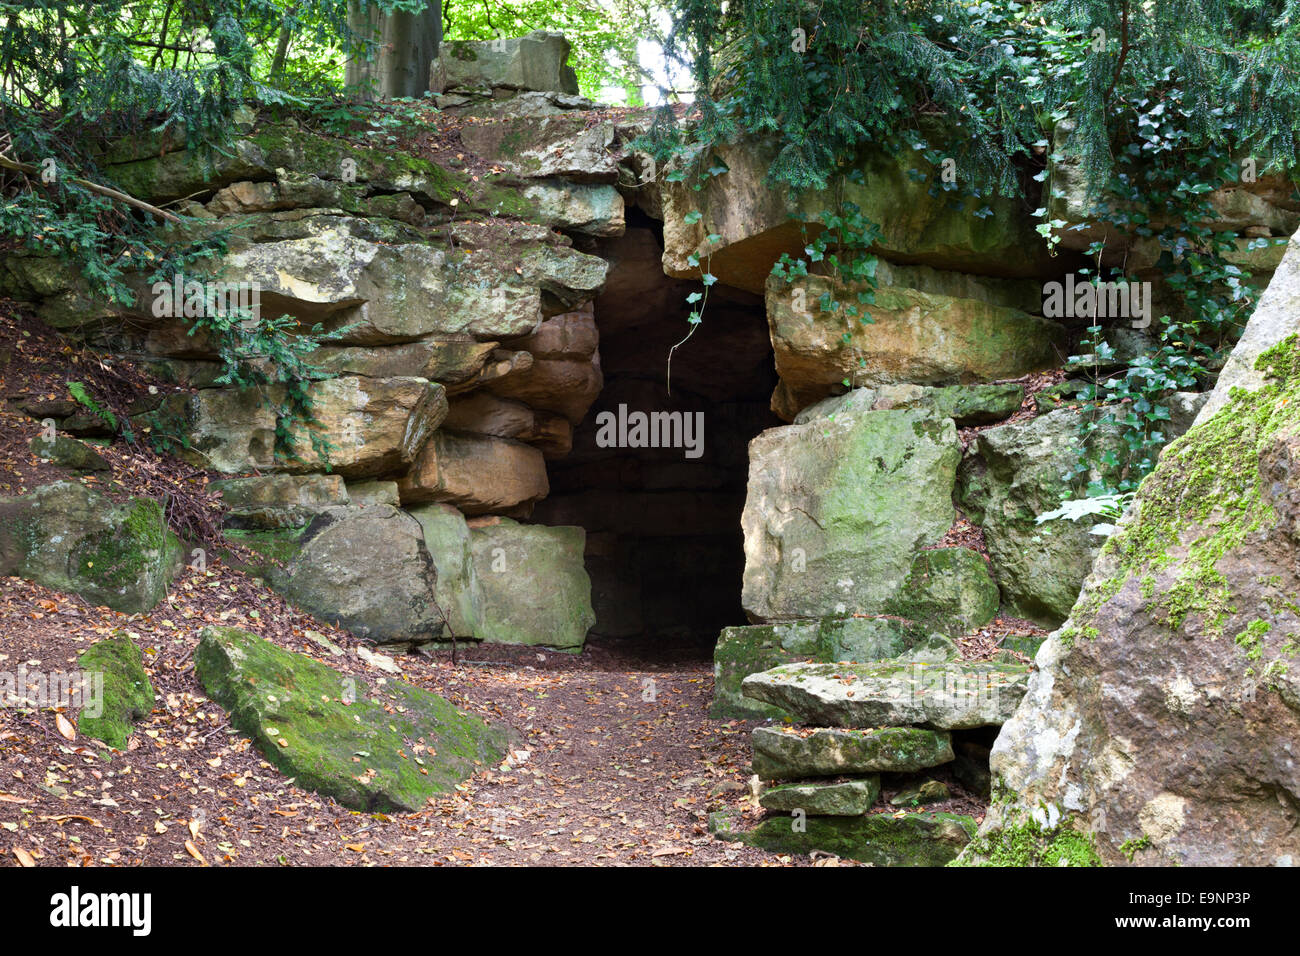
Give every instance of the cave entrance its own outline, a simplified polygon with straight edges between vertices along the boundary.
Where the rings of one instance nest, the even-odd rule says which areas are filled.
[[[604,292],[593,302],[604,386],[594,405],[575,430],[572,453],[549,464],[550,495],[535,507],[534,522],[579,525],[587,530],[586,559],[597,621],[587,638],[590,646],[660,662],[709,659],[722,627],[747,623],[740,601],[744,556],[740,519],[746,496],[749,440],[763,430],[783,423],[768,408],[777,381],[762,296],[715,285],[710,291],[704,320],[689,340],[673,353],[670,383],[666,368],[670,349],[688,330],[689,294],[703,290],[699,281],[673,280],[662,273],[662,224],[633,210],[624,236],[598,242],[592,251],[612,263]],[[672,426],[670,447],[650,447],[652,436]]]

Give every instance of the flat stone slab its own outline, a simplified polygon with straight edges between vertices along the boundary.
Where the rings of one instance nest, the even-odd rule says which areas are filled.
[[[857,816],[867,813],[878,797],[880,789],[879,775],[870,775],[863,778],[839,783],[815,784],[799,783],[777,786],[763,793],[759,802],[762,807],[769,810],[789,812],[802,809],[807,815],[826,816]]]
[[[734,818],[722,813],[710,815],[710,830],[718,839],[742,843],[776,853],[808,854],[819,851],[879,866],[943,866],[955,859],[976,832],[976,822],[969,816],[930,812],[918,812],[897,816],[887,813],[848,817],[772,816],[748,832],[734,829]]]
[[[851,617],[723,628],[714,652],[714,698],[708,714],[715,719],[793,719],[780,709],[743,697],[740,685],[745,677],[780,665],[802,661],[871,661],[885,659],[940,662],[960,657],[959,649],[948,637],[922,625],[897,618],[855,618]]]
[[[232,725],[250,737],[263,756],[300,786],[331,797],[350,809],[366,811],[414,811],[422,809],[431,795],[450,790],[477,769],[500,762],[508,746],[507,730],[461,711],[442,697],[395,679],[369,685],[303,655],[286,651],[251,633],[228,627],[207,627],[194,655],[196,673],[210,697],[229,712]]]
[[[983,662],[911,663],[904,662],[786,664],[745,678],[741,690],[745,697],[780,708],[807,724],[836,727],[924,726],[940,729],[959,729],[1001,725],[1012,715],[1026,691],[1030,668],[1025,665]]]
[[[925,769],[951,761],[954,757],[950,734],[923,729],[894,727],[864,730],[829,728],[809,730],[769,727],[757,727],[753,733],[753,770],[760,778],[773,780],[885,771],[910,772]]]

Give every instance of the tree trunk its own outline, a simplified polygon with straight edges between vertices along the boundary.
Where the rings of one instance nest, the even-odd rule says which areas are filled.
[[[419,97],[428,90],[430,66],[437,54],[441,36],[441,0],[430,0],[424,11],[415,14],[400,12],[382,14],[375,0],[348,0],[348,24],[359,38],[371,40],[376,44],[369,59],[364,50],[356,51],[346,64],[345,83],[350,90],[364,99],[378,98]]]

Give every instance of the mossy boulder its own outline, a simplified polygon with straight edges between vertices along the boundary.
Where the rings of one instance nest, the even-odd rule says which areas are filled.
[[[471,530],[470,540],[473,568],[483,594],[481,623],[476,635],[486,642],[545,646],[568,651],[579,651],[596,619],[591,604],[591,582],[584,565],[585,531],[581,527],[524,525],[505,517]]]
[[[857,816],[867,813],[879,795],[880,779],[878,775],[870,775],[858,779],[833,783],[797,783],[780,785],[764,791],[760,798],[760,805],[766,810],[791,812],[799,809],[808,815],[829,816]]]
[[[744,696],[788,710],[806,724],[847,728],[915,725],[946,729],[962,729],[1003,724],[1015,710],[1026,690],[1030,669],[1026,665],[956,661],[938,664],[887,661],[870,663],[811,663],[784,665],[745,678],[741,685]]]
[[[102,694],[93,714],[90,708],[83,708],[78,718],[77,729],[82,735],[99,740],[118,750],[125,749],[134,723],[151,712],[156,697],[144,667],[141,651],[125,633],[118,633],[95,643],[78,657],[78,669],[97,686],[102,680]]]
[[[716,719],[756,719],[789,717],[779,708],[743,697],[740,684],[746,676],[799,660],[836,661],[863,661],[899,658],[909,660],[939,662],[959,657],[959,650],[949,638],[915,622],[886,617],[874,618],[857,617],[726,628],[722,631],[714,651],[714,692],[709,714]]]
[[[1294,240],[1195,425],[1167,447],[1099,556],[1067,621],[1039,650],[1027,695],[996,741],[991,754],[994,800],[971,861],[1048,860],[1039,850],[1066,837],[1091,844],[1097,858],[1109,865],[1292,866],[1300,857],[1295,808],[1300,802],[1294,752],[1300,735],[1300,623],[1297,530],[1300,520],[1300,249]]]
[[[1058,520],[1037,524],[1037,516],[1056,509],[1062,500],[1075,494],[1064,477],[1077,463],[1085,443],[1080,433],[1081,419],[1077,411],[1065,407],[1024,421],[989,428],[981,432],[959,468],[959,502],[973,522],[981,526],[1004,604],[1012,614],[1049,627],[1058,625],[1068,615],[1103,539],[1090,533],[1095,521]],[[1118,426],[1102,425],[1085,444],[1092,462],[1109,452],[1122,457],[1126,452]],[[1113,476],[1113,472],[1095,468],[1093,477]]]
[[[959,453],[953,423],[918,410],[887,410],[844,415],[766,430],[750,442],[749,484],[741,521],[746,543],[741,605],[754,623],[794,619],[881,613],[906,581],[917,548],[936,543],[954,521],[952,493]]]
[[[787,727],[757,727],[753,733],[753,770],[762,779],[779,780],[796,780],[809,777],[885,772],[912,772],[947,763],[954,758],[950,733],[904,726],[869,729],[820,728],[804,730]]]
[[[862,816],[771,816],[750,831],[740,831],[729,825],[730,821],[716,815],[711,821],[715,836],[725,840],[739,842],[775,853],[806,854],[818,851],[879,866],[943,866],[954,860],[970,840],[977,827],[972,817],[947,813],[919,812],[896,816],[892,814],[870,814]]]
[[[41,487],[22,497],[0,498],[0,575],[13,574],[120,611],[137,613],[149,610],[162,599],[184,556],[179,539],[167,528],[161,504],[150,498],[136,498],[117,505],[101,494],[75,482],[60,482]]]
[[[82,472],[101,472],[110,470],[111,466],[107,460],[86,443],[63,435],[57,435],[51,439],[41,436],[32,439],[29,446],[32,453],[60,467]]]
[[[209,695],[230,713],[232,725],[250,737],[263,756],[300,786],[332,798],[347,808],[363,811],[418,811],[431,796],[451,790],[469,775],[502,759],[509,743],[507,731],[461,711],[437,695],[395,679],[368,684],[297,653],[288,652],[251,633],[232,628],[205,627],[194,656],[196,673]]]

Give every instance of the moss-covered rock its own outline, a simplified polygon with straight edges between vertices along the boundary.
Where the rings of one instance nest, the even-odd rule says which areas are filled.
[[[250,633],[231,628],[206,627],[194,656],[196,673],[210,696],[230,713],[232,725],[250,737],[264,757],[301,786],[333,798],[348,808],[366,811],[419,811],[431,796],[449,790],[477,770],[502,759],[508,744],[507,731],[459,710],[439,696],[394,679],[370,685],[296,653],[285,651]]]
[[[760,805],[766,810],[791,812],[800,809],[807,815],[828,816],[857,816],[867,813],[879,795],[880,779],[878,775],[870,775],[857,779],[835,783],[797,783],[780,785],[764,791],[760,798]]]
[[[746,556],[741,603],[754,622],[880,613],[904,584],[917,548],[937,542],[953,522],[952,491],[959,453],[953,423],[918,410],[886,410],[845,415],[767,430],[750,442],[749,484],[742,519]]]
[[[889,800],[890,805],[898,807],[909,807],[945,801],[949,799],[951,795],[948,786],[939,780],[927,780],[921,783],[905,787]]]
[[[1058,625],[1067,616],[1103,539],[1090,533],[1095,521],[1060,520],[1037,524],[1037,516],[1057,508],[1062,499],[1073,495],[1065,476],[1078,461],[1083,442],[1080,433],[1081,419],[1076,411],[1064,408],[1028,420],[994,427],[980,432],[960,467],[958,500],[970,519],[981,526],[1003,599],[1011,613],[1050,627]],[[1088,454],[1095,462],[1107,453],[1126,454],[1118,426],[1101,426],[1087,442]],[[1099,468],[1092,477],[1104,476]],[[1113,478],[1113,469],[1104,474]]]
[[[809,777],[882,772],[909,772],[925,769],[951,761],[954,757],[950,733],[916,728],[891,727],[863,730],[828,728],[801,730],[785,727],[757,727],[753,733],[753,771],[765,780],[796,780]]]
[[[482,640],[497,643],[539,645],[573,651],[580,650],[595,619],[591,603],[591,583],[584,566],[585,532],[581,527],[526,525],[505,518],[472,529],[470,538],[473,567],[483,593],[481,623],[477,634]]]
[[[149,610],[161,600],[183,557],[180,541],[167,527],[161,505],[151,498],[134,498],[120,505],[76,482],[60,482],[40,487],[26,496],[0,499],[0,575],[13,574],[59,590],[75,593],[90,601],[133,614]]]
[[[41,435],[31,440],[29,447],[32,453],[61,467],[78,471],[95,472],[109,471],[111,466],[105,458],[84,442],[61,435],[57,435],[50,440]]]
[[[101,741],[116,749],[125,749],[134,723],[152,710],[155,700],[154,692],[144,667],[141,651],[125,633],[118,633],[94,644],[78,657],[80,672],[97,686],[102,679],[102,694],[95,713],[84,707],[78,719],[77,729],[81,734]]]
[[[871,814],[851,817],[771,816],[751,831],[738,831],[727,824],[731,822],[717,817],[713,821],[715,835],[722,839],[742,843],[776,853],[807,854],[818,851],[879,866],[942,866],[952,861],[968,843],[977,826],[971,817],[945,813],[920,812],[896,816],[892,814]]]
[[[995,618],[999,607],[999,590],[990,573],[985,559],[976,551],[959,547],[924,549],[914,557],[911,570],[899,593],[886,607],[889,612],[920,622],[932,628],[960,634],[982,626]]]
[[[1293,865],[1300,855],[1295,809],[1300,797],[1295,770],[1295,742],[1300,736],[1300,683],[1294,674],[1300,651],[1300,564],[1296,561],[1300,497],[1300,331],[1295,304],[1300,286],[1300,252],[1295,239],[1193,428],[1166,448],[1100,555],[1066,624],[1040,647],[1027,695],[992,747],[993,801],[970,861],[1045,862],[1041,846],[1086,840],[1106,865]]]

